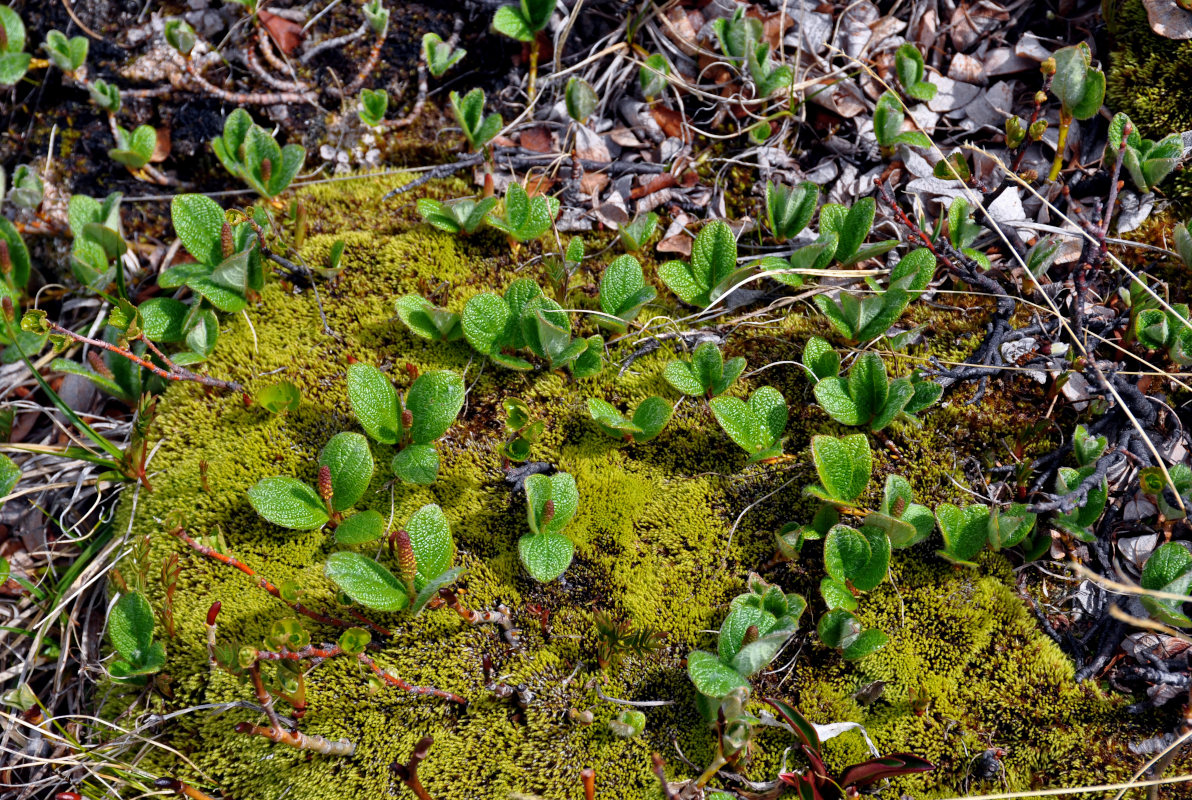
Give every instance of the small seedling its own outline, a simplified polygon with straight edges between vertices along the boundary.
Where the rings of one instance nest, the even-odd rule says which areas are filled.
[[[519,244],[535,240],[551,229],[552,223],[559,210],[560,204],[557,198],[539,195],[530,197],[519,183],[511,183],[507,189],[503,216],[490,212],[487,219],[491,226],[504,232],[512,243]]]
[[[870,234],[876,214],[876,202],[871,196],[860,200],[850,208],[837,204],[825,204],[820,211],[820,234],[818,243],[831,245],[832,254],[828,258],[828,262],[834,260],[845,266],[852,266],[868,259],[883,255],[899,244],[895,239],[865,245],[865,240]],[[823,259],[822,253],[818,258]]]
[[[89,95],[92,102],[96,105],[98,109],[113,115],[118,113],[122,106],[122,99],[118,88],[103,79],[98,79],[88,86]]]
[[[153,641],[155,622],[152,608],[143,595],[134,591],[122,595],[113,606],[108,619],[108,636],[119,657],[109,665],[109,674],[116,679],[134,678],[159,672],[165,664],[165,649],[163,643]]]
[[[643,248],[655,234],[659,218],[657,214],[652,211],[636,216],[630,223],[620,226],[619,233],[621,243],[627,251],[634,252]]]
[[[712,24],[721,51],[727,58],[738,61],[745,59],[752,45],[763,39],[763,25],[760,19],[745,16],[745,6],[738,6],[731,17],[721,17],[714,20]]]
[[[654,53],[647,57],[640,68],[638,78],[640,91],[647,99],[651,99],[662,94],[669,84],[669,77],[671,73],[670,63],[665,56],[659,53]]]
[[[891,157],[898,145],[931,148],[931,140],[921,131],[902,131],[906,117],[905,108],[897,96],[892,91],[886,91],[878,100],[874,114],[874,133],[884,156]]]
[[[967,200],[962,197],[955,197],[950,205],[947,216],[949,241],[953,247],[978,263],[983,269],[990,269],[992,265],[988,257],[982,252],[970,246],[982,232],[983,228],[971,219],[971,214]]]
[[[745,369],[747,361],[742,357],[734,357],[726,362],[717,346],[712,342],[702,342],[695,349],[691,361],[674,360],[667,363],[663,371],[663,376],[671,386],[684,395],[711,399],[725,393],[735,382]]]
[[[289,381],[283,380],[265,387],[256,395],[256,402],[267,411],[273,414],[279,414],[296,411],[300,404],[301,395],[297,386]]]
[[[89,41],[86,37],[80,36],[68,38],[58,30],[52,30],[47,33],[43,48],[54,65],[69,75],[73,75],[86,61],[89,48]]]
[[[844,608],[835,608],[824,614],[817,625],[817,632],[821,641],[829,647],[839,650],[846,660],[858,660],[872,654],[889,643],[889,636],[878,628],[865,628],[852,612]]]
[[[422,36],[422,54],[428,70],[433,77],[439,78],[466,55],[466,50],[459,48],[454,48],[443,41],[439,35],[432,32],[428,32]]]
[[[1110,124],[1105,155],[1106,162],[1111,164],[1116,160],[1124,136],[1126,145],[1122,153],[1123,165],[1140,192],[1150,192],[1175,169],[1183,155],[1183,143],[1180,135],[1174,132],[1158,142],[1141,137],[1125,113],[1120,112],[1115,114]]]
[[[362,122],[369,127],[377,127],[383,124],[388,108],[388,92],[384,89],[372,90],[366,88],[361,91],[358,114]]]
[[[642,268],[637,259],[630,255],[623,255],[613,260],[604,270],[599,287],[599,303],[605,316],[598,317],[598,323],[617,332],[624,332],[640,313],[642,308],[656,298],[656,290],[645,283]]]
[[[854,342],[870,341],[885,333],[901,316],[912,299],[922,293],[933,277],[936,265],[935,256],[925,248],[920,248],[904,256],[891,272],[889,287],[884,291],[872,284],[875,293],[861,297],[842,291],[836,301],[825,295],[817,295],[813,300],[839,334]]]
[[[417,209],[424,221],[435,227],[452,234],[473,234],[484,222],[499,200],[495,197],[488,197],[477,200],[463,198],[445,203],[433,199],[425,198],[417,200]]]
[[[809,181],[791,187],[767,181],[765,195],[766,210],[768,225],[775,240],[780,243],[794,237],[808,225],[815,212],[819,196],[819,187]]]
[[[321,451],[318,461],[317,487],[312,486],[287,475],[263,478],[248,491],[249,502],[264,519],[282,527],[297,530],[315,530],[329,523],[337,525],[344,520],[344,514],[362,498],[374,473],[374,461],[366,438],[358,433],[342,432],[334,436]]]
[[[1192,583],[1192,553],[1181,543],[1169,542],[1158,546],[1148,559],[1141,574],[1140,584],[1143,589],[1180,595],[1187,594]],[[1171,598],[1160,598],[1143,594],[1140,599],[1150,614],[1163,623],[1181,627],[1192,626],[1192,620],[1183,610],[1184,601]]]
[[[669,261],[659,266],[659,277],[668,288],[684,302],[699,307],[706,307],[731,288],[736,268],[737,245],[731,230],[723,221],[715,220],[704,227],[697,235],[692,247],[691,262]]]
[[[463,335],[460,315],[434,305],[419,295],[411,294],[402,296],[395,301],[396,311],[400,319],[410,331],[423,338],[435,341],[448,342],[460,339]]]
[[[108,156],[113,160],[123,165],[135,175],[149,163],[157,147],[157,131],[149,125],[141,125],[131,132],[119,126],[115,127],[116,147],[108,151]]]
[[[532,533],[521,536],[518,542],[519,557],[532,578],[540,582],[552,581],[562,575],[570,564],[574,553],[574,543],[561,532],[578,511],[579,497],[574,478],[569,473],[558,473],[551,476],[537,474],[528,476],[525,481],[528,523]]]
[[[1091,51],[1085,42],[1077,45],[1060,49],[1049,59],[1043,62],[1044,73],[1053,72],[1050,89],[1060,102],[1060,125],[1055,157],[1048,178],[1049,182],[1056,180],[1061,169],[1069,131],[1073,121],[1090,119],[1099,112],[1105,95],[1106,81],[1103,71],[1091,67]]]
[[[615,735],[622,738],[631,739],[641,735],[644,731],[646,723],[646,718],[643,712],[631,709],[623,711],[615,718],[608,722],[609,729]]]
[[[1183,320],[1192,319],[1189,315],[1189,305],[1180,303],[1171,305],[1171,312],[1161,308],[1140,308],[1134,314],[1133,333],[1138,342],[1148,349],[1157,350],[1166,349],[1172,361],[1182,366],[1192,365],[1192,329]]]
[[[400,395],[386,376],[378,368],[362,363],[349,365],[347,376],[348,395],[353,411],[368,436],[381,444],[397,445],[400,449],[392,461],[391,468],[397,477],[408,484],[429,485],[438,477],[439,455],[433,443],[444,435],[462,409],[466,392],[462,376],[447,370],[427,372],[418,376],[404,396]]]
[[[450,100],[453,111],[472,152],[477,152],[491,141],[501,129],[504,123],[499,113],[495,113],[485,116],[484,111],[485,95],[482,89],[475,88],[462,97],[456,92],[450,92]]]
[[[746,63],[751,77],[756,87],[758,97],[764,98],[790,87],[793,81],[793,71],[785,64],[775,65],[770,56],[771,50],[770,43],[753,41],[748,44],[746,52]],[[768,132],[762,139],[763,142],[769,136]]]
[[[610,437],[626,441],[645,442],[655,438],[659,435],[671,418],[673,411],[672,405],[663,398],[654,396],[646,399],[634,411],[631,418],[624,415],[608,402],[597,398],[589,398],[587,402],[589,413],[599,429]]]
[[[932,100],[935,96],[938,88],[932,83],[924,81],[925,67],[923,56],[915,45],[908,42],[899,47],[895,54],[895,71],[905,94],[911,98],[925,102]]]
[[[85,195],[73,194],[68,203],[68,218],[72,234],[71,265],[75,277],[88,287],[95,289],[105,289],[115,277],[115,268],[110,265],[108,254],[99,237],[89,235],[88,230],[99,232],[90,226],[97,225],[119,234],[121,227],[119,208],[122,197],[121,193],[112,193],[101,202]],[[0,233],[5,223],[0,221]]]
[[[518,398],[508,398],[503,401],[506,418],[505,427],[506,435],[512,437],[502,447],[502,455],[510,461],[521,462],[529,458],[530,449],[542,434],[545,428],[545,421],[532,419],[529,406]]]
[[[714,397],[709,402],[714,415],[721,426],[735,442],[750,454],[747,464],[782,456],[782,440],[788,417],[787,403],[779,391],[771,386],[764,386],[754,391],[747,402],[735,397]]]
[[[595,110],[599,99],[595,91],[588,82],[580,78],[573,77],[568,80],[565,90],[565,105],[569,117],[574,121],[583,125]]]
[[[853,434],[838,438],[824,435],[814,436],[811,443],[813,461],[820,483],[806,488],[804,492],[827,503],[844,508],[855,508],[858,500],[865,491],[872,475],[872,456],[868,440],[864,434]]]
[[[305,149],[299,144],[287,144],[284,148],[279,146],[271,134],[253,121],[247,111],[239,107],[226,118],[222,135],[212,141],[213,151],[228,172],[242,180],[261,196],[270,199],[275,198],[288,187],[303,165],[306,155]]]
[[[648,626],[634,627],[629,621],[618,621],[605,612],[597,611],[594,615],[594,623],[598,641],[596,653],[598,667],[603,670],[619,668],[625,658],[631,655],[641,658],[662,648],[667,634]]]
[[[956,565],[975,566],[973,560],[987,544],[991,517],[990,507],[982,504],[972,504],[960,507],[946,502],[935,508],[935,516],[944,541],[944,548],[936,553]]]
[[[837,377],[827,377],[817,382],[814,391],[816,399],[832,419],[844,425],[867,426],[873,432],[880,431],[896,419],[916,422],[914,415],[938,401],[944,387],[931,381],[915,381],[907,377],[889,380],[884,363],[877,353],[867,352],[861,354],[851,367],[847,380]]]
[[[41,205],[45,191],[43,182],[34,167],[22,164],[16,167],[12,176],[12,186],[7,195],[8,201],[19,208],[30,210],[35,210]],[[3,181],[0,179],[0,194],[2,194]]]
[[[251,224],[245,221],[230,225],[223,210],[212,200],[202,195],[189,194],[176,196],[171,204],[171,214],[175,229],[185,248],[197,260],[193,263],[168,268],[159,274],[158,283],[163,289],[173,290],[184,286],[216,308],[227,313],[237,313],[247,308],[247,299],[249,291],[260,291],[265,284],[259,250],[254,246],[258,240]],[[205,332],[212,337],[217,336],[217,327]]]
[[[935,528],[935,519],[930,509],[925,506],[913,502],[913,491],[909,482],[900,475],[889,475],[886,482],[881,503],[877,511],[868,513],[864,519],[864,525],[878,527],[885,531],[893,547],[900,548],[907,548],[927,539]]]

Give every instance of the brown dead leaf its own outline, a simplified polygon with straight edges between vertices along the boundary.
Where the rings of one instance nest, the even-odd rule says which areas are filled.
[[[972,2],[966,1],[956,8],[950,19],[951,35],[955,47],[962,52],[978,42],[981,36],[989,32],[998,24],[1009,21],[1009,15],[1001,6],[987,0]]]
[[[287,56],[292,54],[302,41],[305,35],[302,29],[302,25],[263,9],[258,12],[258,18],[270,37],[280,50]]]
[[[553,143],[550,131],[544,126],[533,126],[521,132],[519,142],[522,148],[539,153],[549,153],[553,151]]]
[[[1142,0],[1147,13],[1149,26],[1157,34],[1168,39],[1179,40],[1192,39],[1192,12],[1182,7],[1174,0]]]
[[[157,136],[155,149],[150,159],[150,163],[159,163],[165,160],[169,156],[171,148],[171,129],[167,126],[163,126],[156,129]]]
[[[973,57],[958,52],[953,58],[948,70],[948,75],[952,80],[978,85],[984,85],[987,81],[985,69],[981,61]]]
[[[689,142],[689,131],[684,116],[679,112],[660,106],[655,106],[650,109],[651,114],[666,136],[680,139],[685,142]]]
[[[662,253],[673,253],[681,255],[685,257],[690,257],[692,249],[693,240],[691,236],[685,233],[680,233],[661,240],[656,247],[657,252]]]
[[[524,189],[529,196],[544,195],[551,189],[554,183],[554,179],[549,176],[542,174],[529,174],[524,181]]]
[[[580,189],[582,193],[594,197],[608,185],[610,180],[607,174],[599,172],[586,172],[580,180]]]
[[[644,185],[632,189],[630,193],[630,198],[636,200],[667,188],[677,186],[678,182],[674,175],[669,173],[664,173],[653,178]]]
[[[695,56],[699,51],[697,40],[698,31],[703,27],[704,21],[703,16],[697,11],[687,11],[677,6],[670,9],[662,18],[663,28],[667,36],[688,56]]]

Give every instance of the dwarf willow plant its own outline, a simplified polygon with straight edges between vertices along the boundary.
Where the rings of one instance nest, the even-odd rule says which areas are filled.
[[[113,606],[109,614],[107,625],[108,637],[119,657],[109,664],[108,671],[112,678],[119,679],[137,678],[159,672],[165,665],[165,649],[163,643],[153,640],[155,621],[151,605],[140,592],[133,591],[122,595]]]
[[[973,221],[968,202],[965,198],[958,196],[951,201],[947,214],[948,230],[948,238],[951,245],[981,265],[984,269],[989,269],[992,265],[987,255],[971,246],[983,230],[982,226]]]
[[[883,155],[887,157],[891,157],[898,145],[928,148],[932,146],[930,139],[920,131],[902,131],[906,118],[906,111],[900,99],[890,90],[881,95],[876,105],[874,113],[874,133]]]
[[[819,196],[819,187],[812,182],[803,182],[793,187],[766,181],[765,202],[768,227],[776,242],[781,243],[795,236],[807,227],[815,213]]]
[[[653,287],[646,284],[642,268],[637,259],[631,255],[623,255],[613,260],[604,270],[599,286],[599,303],[604,315],[597,318],[600,325],[623,334],[636,319],[644,306],[656,298],[657,292]]]
[[[519,462],[527,460],[532,446],[541,436],[545,429],[545,421],[538,419],[533,419],[528,404],[517,398],[506,398],[503,402],[503,407],[506,414],[505,428],[506,436],[510,438],[502,446],[502,455],[510,461]]]
[[[1107,447],[1108,441],[1105,436],[1091,437],[1083,425],[1078,425],[1073,436],[1073,452],[1078,468],[1061,467],[1056,475],[1055,492],[1061,495],[1075,491],[1096,469],[1096,463]],[[1084,506],[1070,512],[1055,516],[1051,523],[1084,542],[1095,542],[1097,538],[1091,528],[1104,511],[1108,497],[1108,487],[1106,478],[1102,477],[1100,483],[1088,492]]]
[[[451,107],[472,152],[477,152],[491,141],[501,129],[504,123],[499,113],[484,115],[485,94],[481,89],[475,88],[462,97],[456,92],[451,92],[449,96]]]
[[[1140,584],[1143,589],[1186,596],[1192,583],[1192,554],[1182,543],[1169,542],[1159,546],[1149,557],[1142,571]],[[1144,593],[1140,599],[1151,616],[1165,624],[1183,627],[1192,626],[1192,620],[1183,610],[1185,600],[1155,597]]]
[[[651,211],[637,216],[629,223],[619,226],[619,237],[623,246],[627,251],[634,252],[643,248],[655,234],[659,218],[657,214]]]
[[[1192,329],[1183,320],[1192,319],[1189,315],[1189,306],[1185,304],[1171,304],[1171,310],[1155,307],[1143,307],[1134,312],[1133,334],[1139,343],[1150,350],[1166,350],[1174,363],[1184,366],[1192,364]]]
[[[690,361],[674,360],[667,363],[663,370],[663,376],[672,387],[684,395],[710,399],[723,394],[734,384],[746,367],[746,360],[742,357],[734,357],[725,362],[718,347],[712,342],[704,341],[696,347]]]
[[[506,193],[503,214],[489,213],[487,220],[490,225],[505,233],[512,243],[519,244],[535,240],[551,229],[552,223],[559,210],[560,204],[557,198],[539,195],[530,197],[519,183],[510,183]]]
[[[17,207],[32,211],[37,209],[44,197],[44,184],[33,166],[21,164],[15,168],[12,177],[12,185],[7,194],[8,201]],[[0,197],[3,197],[3,173],[0,171]]]
[[[669,62],[663,54],[655,53],[646,57],[639,70],[638,81],[642,95],[649,100],[662,94],[669,84],[669,77],[671,73],[671,67]]]
[[[414,513],[407,523],[390,537],[397,565],[397,574],[372,558],[353,551],[340,551],[329,555],[325,565],[325,575],[351,600],[369,609],[384,612],[405,611],[416,616],[437,594],[439,589],[455,581],[463,570],[452,567],[455,551],[449,523],[441,508],[435,504],[427,504]],[[336,529],[336,540],[345,545],[364,544],[378,540],[384,533],[384,521],[376,511],[368,511],[363,514],[375,514],[380,523],[380,528],[348,527],[352,518]]]
[[[496,206],[498,199],[493,196],[477,200],[462,198],[445,203],[426,197],[417,201],[417,209],[423,220],[434,227],[452,234],[472,234],[485,222],[488,215]]]
[[[439,35],[429,31],[423,35],[421,42],[421,51],[429,72],[434,78],[440,78],[453,66],[465,57],[467,51],[461,48],[454,48],[443,41]]]
[[[42,46],[52,64],[69,75],[73,75],[86,61],[89,49],[89,41],[86,37],[78,36],[67,38],[65,34],[57,30],[50,30],[46,35],[46,39]]]
[[[1069,131],[1073,121],[1090,119],[1098,113],[1103,103],[1106,85],[1105,75],[1101,70],[1091,67],[1091,51],[1086,43],[1081,43],[1077,45],[1060,49],[1051,58],[1044,61],[1041,67],[1045,75],[1052,74],[1050,90],[1060,102],[1060,124],[1055,158],[1048,176],[1049,181],[1056,180],[1061,169]]]
[[[360,106],[358,110],[358,116],[367,127],[378,127],[383,123],[387,113],[389,98],[386,89],[372,90],[366,88],[361,91],[360,98]]]
[[[228,172],[242,180],[261,196],[270,199],[279,195],[288,187],[303,165],[307,151],[300,145],[291,143],[281,148],[269,132],[254,122],[246,110],[239,108],[231,113],[225,121],[223,134],[212,141],[213,151]]]
[[[337,526],[345,521],[345,515],[363,496],[374,474],[375,463],[365,436],[351,432],[341,432],[332,437],[321,451],[317,463],[316,487],[289,476],[265,477],[247,491],[249,502],[262,518],[278,526],[295,530],[316,530],[328,524]]]
[[[601,431],[610,437],[628,442],[645,442],[656,438],[663,430],[673,414],[673,406],[663,398],[655,396],[643,400],[630,416],[626,416],[610,403],[597,398],[588,398],[587,405],[589,414]]]
[[[906,96],[916,100],[926,102],[931,100],[935,97],[938,87],[934,84],[924,80],[925,66],[923,56],[915,45],[908,42],[899,47],[895,54],[895,72]]]
[[[1110,123],[1104,159],[1112,165],[1117,159],[1121,143],[1125,138],[1125,148],[1122,152],[1123,166],[1140,192],[1150,192],[1175,169],[1183,155],[1183,144],[1181,134],[1173,133],[1158,142],[1142,137],[1124,112],[1117,112]]]
[[[722,698],[737,690],[748,692],[751,688],[748,679],[769,664],[798,627],[799,621],[806,608],[806,600],[796,593],[785,593],[778,587],[768,583],[756,574],[749,574],[747,591],[734,598],[720,630],[715,653],[699,650],[691,652],[687,657],[688,675],[698,692],[697,705],[706,719],[713,719]]]
[[[579,505],[579,496],[574,477],[566,472],[549,476],[538,474],[528,476],[525,480],[528,524],[531,532],[520,537],[518,543],[519,558],[532,578],[540,582],[548,582],[560,577],[570,564],[574,554],[574,543],[561,532],[575,515]]]
[[[430,301],[416,294],[403,295],[395,301],[395,307],[399,318],[409,330],[420,337],[434,341],[447,342],[458,340],[464,336],[459,314],[433,305]]]
[[[108,195],[102,202],[84,195],[72,195],[68,202],[68,222],[72,233],[71,262],[72,273],[79,281],[92,290],[104,290],[116,278],[116,268],[103,242],[112,240],[112,234],[120,238],[122,228],[119,209],[123,194],[117,192]],[[0,221],[0,232],[5,224]]]
[[[116,147],[108,151],[109,158],[123,165],[135,175],[149,163],[157,147],[157,130],[148,125],[141,125],[131,131],[117,125],[115,129]]]
[[[829,347],[824,340],[814,336],[805,349],[803,366],[818,379],[814,388],[815,398],[833,420],[845,425],[866,426],[873,432],[880,431],[896,419],[918,424],[914,415],[937,402],[943,391],[942,385],[923,380],[917,375],[889,380],[884,362],[878,354],[870,352],[862,353],[853,364],[846,381],[833,372],[820,377],[815,370],[838,369],[839,363],[824,354],[824,349]]]
[[[426,372],[418,376],[404,395],[400,395],[388,378],[378,368],[362,363],[349,365],[347,376],[348,395],[353,411],[367,435],[377,443],[396,446],[398,450],[390,465],[394,473],[403,482],[418,485],[429,485],[438,477],[439,455],[433,443],[445,434],[462,409],[466,392],[462,377],[458,374],[447,370]]]
[[[731,230],[723,221],[715,220],[699,231],[693,244],[690,263],[674,260],[666,262],[659,267],[659,277],[666,286],[684,302],[694,306],[706,307],[730,289],[735,283],[737,245]]]
[[[862,342],[874,339],[886,332],[899,318],[912,300],[922,294],[935,274],[936,258],[927,248],[918,248],[900,259],[891,272],[888,288],[883,290],[871,281],[872,294],[859,296],[841,290],[838,301],[824,295],[816,295],[814,302],[836,330],[849,341]]]
[[[788,418],[787,404],[781,393],[773,387],[763,386],[753,392],[747,401],[734,397],[713,397],[708,403],[717,421],[733,441],[750,454],[747,464],[783,456],[782,442]]]

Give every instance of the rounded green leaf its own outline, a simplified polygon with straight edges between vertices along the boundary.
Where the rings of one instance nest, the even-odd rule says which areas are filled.
[[[842,379],[834,377],[827,377],[816,383],[813,391],[817,402],[832,419],[844,425],[854,426],[862,424],[868,420],[868,416],[864,416],[860,408],[850,395],[848,383]]]
[[[431,445],[418,445],[414,444],[407,447],[398,453],[392,461],[392,470],[399,479],[406,483],[417,485],[430,485],[437,479],[439,465],[439,455],[436,449]]]
[[[573,517],[578,508],[579,496],[575,481],[570,473],[558,473],[552,476],[537,474],[528,476],[525,481],[529,527],[536,533],[559,533]],[[548,501],[553,503],[553,511],[549,519],[543,519]]]
[[[560,533],[540,533],[523,535],[518,542],[519,557],[531,576],[539,582],[547,582],[555,579],[562,575],[570,564],[574,553],[574,543]]]
[[[12,284],[19,288],[25,286],[28,282],[30,274],[30,259],[27,247],[13,223],[0,215],[0,239],[6,244],[12,269]]]
[[[857,635],[850,643],[843,648],[843,655],[846,660],[857,660],[869,655],[887,645],[890,637],[879,629],[870,628]]]
[[[399,611],[408,606],[410,599],[400,581],[387,569],[372,559],[352,551],[341,551],[331,554],[326,560],[325,575],[352,600],[370,609],[383,612]]]
[[[658,268],[659,278],[671,291],[683,301],[688,304],[703,307],[708,305],[711,286],[708,282],[708,275],[702,270],[698,270],[692,265],[679,261],[667,261]]]
[[[693,651],[688,656],[687,660],[689,676],[696,688],[701,694],[715,698],[722,697],[739,688],[749,689],[749,682],[735,670],[722,662],[716,655],[703,651]]]
[[[282,527],[298,530],[312,530],[323,526],[329,519],[324,503],[312,487],[291,477],[277,476],[264,478],[248,490],[248,499],[253,508],[266,520]]]
[[[745,635],[751,626],[756,626],[758,636],[765,636],[777,625],[777,618],[756,605],[748,603],[739,603],[734,605],[722,624],[718,639],[718,654],[722,662],[729,664],[741,649]]]
[[[831,648],[843,648],[852,643],[861,632],[861,625],[852,613],[842,608],[838,608],[829,611],[822,616],[817,626],[817,632],[822,642]]]
[[[410,433],[411,439],[415,444],[428,444],[441,437],[455,420],[463,406],[466,391],[462,376],[452,371],[441,370],[424,373],[415,380],[406,397],[405,405],[413,417]]]
[[[843,609],[851,611],[858,607],[857,599],[845,584],[831,577],[826,577],[821,580],[820,591],[828,609]]]
[[[417,564],[416,587],[421,588],[424,584],[450,569],[454,558],[454,547],[448,520],[439,505],[427,504],[418,510],[407,523],[405,528],[410,537]]]
[[[363,435],[351,432],[341,432],[333,437],[322,450],[318,462],[320,466],[327,466],[330,470],[333,489],[332,503],[335,511],[340,512],[347,510],[357,503],[366,491],[374,473],[375,465],[368,443]]]
[[[710,402],[710,406],[718,422],[733,441],[750,453],[759,452],[765,445],[760,440],[759,432],[751,411],[745,402],[735,397],[715,397]]]
[[[845,525],[836,525],[829,531],[824,544],[824,559],[825,569],[829,575],[842,583],[850,582],[856,575],[861,574],[870,560],[871,554],[870,544],[865,536],[855,529]]]
[[[865,592],[871,591],[881,584],[887,577],[891,548],[891,542],[882,528],[871,525],[862,525],[860,532],[867,542],[870,556],[862,567],[849,575],[851,583],[857,590]]]
[[[752,394],[748,402],[749,410],[755,420],[763,447],[769,447],[777,443],[783,436],[788,419],[788,411],[786,401],[778,390],[771,386],[763,386]]]
[[[158,297],[147,300],[138,307],[140,314],[142,331],[152,342],[174,342],[185,338],[184,326],[190,309],[186,304],[171,298]]]
[[[605,313],[617,316],[621,314],[644,286],[644,278],[641,266],[637,259],[630,255],[622,255],[611,262],[605,269],[600,281],[599,300],[601,308]]]
[[[641,432],[634,434],[634,440],[638,442],[648,441],[658,436],[669,421],[673,412],[673,406],[663,398],[657,396],[648,398],[642,402],[636,410],[632,420],[635,427],[639,428]]]
[[[296,411],[299,405],[301,398],[300,390],[292,382],[283,380],[265,387],[256,394],[257,403],[270,412],[276,414],[288,411]]]
[[[205,196],[196,194],[183,194],[175,197],[171,204],[171,215],[174,227],[185,248],[199,263],[211,266],[219,264],[223,259],[221,234],[225,218],[224,211],[216,202]]]
[[[680,360],[674,360],[667,363],[663,370],[663,377],[673,388],[682,394],[696,397],[703,396],[706,390],[695,373],[691,364]]]
[[[694,273],[702,277],[702,281],[709,287],[714,287],[730,275],[736,269],[737,244],[730,228],[722,220],[715,220],[700,230],[692,246],[691,262]]]
[[[150,647],[155,623],[152,608],[143,595],[135,591],[123,595],[113,606],[108,619],[108,635],[114,647],[123,658],[134,666],[139,666],[146,656]]]
[[[861,354],[850,369],[848,381],[849,393],[858,410],[859,415],[863,421],[867,421],[880,413],[885,405],[889,390],[889,383],[884,363],[878,353],[866,352]]]
[[[951,560],[967,564],[984,548],[988,535],[988,525],[989,510],[986,506],[975,504],[961,508],[945,502],[936,508],[935,513],[946,548],[940,553]]]
[[[512,317],[511,309],[504,299],[492,293],[484,293],[471,297],[466,303],[461,316],[461,323],[465,339],[474,349],[485,355],[494,355],[505,342],[506,330]]]
[[[851,503],[865,491],[872,471],[872,458],[867,439],[862,433],[843,437],[815,436],[812,440],[812,454],[817,473],[825,489],[833,499]]]
[[[353,411],[367,434],[376,441],[386,444],[396,443],[401,437],[400,413],[396,391],[386,376],[378,368],[362,363],[354,363],[347,368],[347,386],[349,398]]]
[[[335,531],[336,541],[342,544],[349,545],[365,543],[377,540],[385,534],[385,518],[378,512],[374,510],[367,510],[352,515],[339,524]]]

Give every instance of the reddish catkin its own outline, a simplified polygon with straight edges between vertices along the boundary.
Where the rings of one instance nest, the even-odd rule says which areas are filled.
[[[746,630],[742,639],[742,647],[743,647],[756,641],[759,637],[759,628],[755,625],[750,625]]]
[[[217,617],[221,609],[221,601],[215,601],[210,607],[207,614],[206,623],[209,627],[215,625]]]
[[[234,245],[232,229],[230,225],[225,219],[222,225],[221,230],[220,238],[222,257],[225,259],[229,258],[234,252]]]
[[[413,423],[413,417],[412,412],[408,409],[403,409],[401,416],[401,423],[404,428],[408,429],[412,427]]]
[[[546,525],[552,520],[555,513],[555,508],[554,501],[549,499],[545,502],[539,525]]]
[[[408,532],[403,529],[396,532],[394,536],[394,544],[400,572],[400,576],[403,581],[408,583],[413,581],[417,572],[417,565],[416,558]]]
[[[899,497],[895,499],[891,509],[893,517],[900,517],[904,510],[905,510],[906,504],[905,498]]]
[[[334,493],[330,468],[327,464],[319,467],[318,476],[318,491],[320,496],[324,501],[329,503],[332,501]]]
[[[6,276],[10,275],[12,271],[12,263],[8,244],[6,240],[0,238],[0,273]]]
[[[262,159],[261,166],[261,178],[263,183],[267,183],[270,181],[272,170],[272,163],[271,159],[266,157],[267,158]]]
[[[102,376],[109,379],[113,379],[114,375],[99,353],[93,350],[89,350],[87,354],[87,360],[92,369],[97,373]]]

